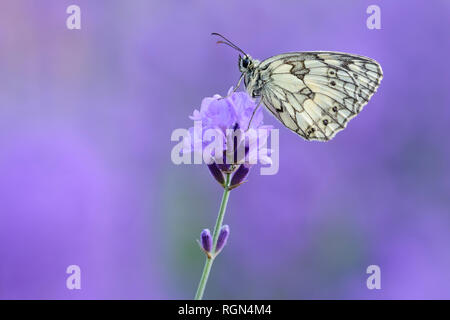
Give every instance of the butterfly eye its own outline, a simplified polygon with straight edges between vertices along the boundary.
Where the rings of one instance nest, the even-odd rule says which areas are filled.
[[[243,68],[247,68],[249,64],[249,60],[248,58],[244,58],[242,61],[242,64]]]

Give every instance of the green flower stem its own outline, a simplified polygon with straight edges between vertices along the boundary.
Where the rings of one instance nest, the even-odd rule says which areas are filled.
[[[202,300],[204,292],[208,279],[213,262],[216,256],[214,255],[220,230],[221,229],[228,201],[230,192],[230,182],[231,178],[229,172],[226,176],[226,179],[221,203],[213,234],[213,244],[212,253],[211,257],[207,257],[205,263],[203,271],[197,290],[195,297],[195,300]]]

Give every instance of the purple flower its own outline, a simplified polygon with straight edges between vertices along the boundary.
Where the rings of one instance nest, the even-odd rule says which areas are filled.
[[[218,128],[225,134],[227,129],[229,129],[238,124],[240,128],[247,128],[251,117],[256,106],[255,101],[245,92],[234,92],[228,98],[223,98],[217,94],[212,97],[204,98],[201,105],[200,111],[196,110],[190,118],[195,121],[201,120],[204,128]],[[255,114],[250,125],[251,128],[257,128],[261,126],[263,121],[263,113],[260,108]],[[228,94],[230,94],[232,90],[230,87]]]
[[[250,171],[250,167],[258,162],[270,163],[268,156],[269,151],[266,147],[269,132],[272,126],[263,126],[263,112],[261,108],[254,112],[257,106],[254,100],[245,92],[237,92],[231,93],[231,88],[227,97],[223,98],[217,95],[203,99],[200,110],[195,110],[190,118],[194,121],[194,127],[189,130],[191,139],[184,144],[183,152],[201,152],[204,160],[213,176],[221,185],[225,187],[225,181],[224,174],[234,173],[229,186],[232,189],[242,184]]]
[[[215,255],[217,255],[223,248],[226,244],[230,233],[230,230],[228,225],[223,225],[220,231],[217,242],[215,251]]]

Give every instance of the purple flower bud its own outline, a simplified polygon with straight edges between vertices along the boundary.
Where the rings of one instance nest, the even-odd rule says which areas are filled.
[[[232,177],[230,185],[230,189],[232,189],[238,186],[244,182],[248,175],[250,170],[250,166],[242,164],[239,167]]]
[[[223,174],[216,163],[213,163],[207,166],[213,176],[216,180],[220,184],[223,186],[225,182]]]
[[[228,225],[224,225],[221,229],[219,234],[216,246],[216,250],[215,251],[217,255],[223,248],[226,245],[230,230]]]
[[[211,251],[212,247],[212,239],[211,234],[209,229],[204,229],[201,233],[201,245],[204,251],[208,253]]]

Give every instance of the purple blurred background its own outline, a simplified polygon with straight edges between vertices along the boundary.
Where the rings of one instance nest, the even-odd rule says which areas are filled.
[[[19,0],[0,3],[0,299],[166,299],[193,298],[205,259],[195,241],[204,227],[213,228],[222,191],[203,165],[175,166],[170,159],[172,130],[192,126],[188,117],[206,95],[223,94],[238,80],[237,53],[216,43],[210,32],[221,32],[259,60],[286,51],[333,50],[369,56],[381,62],[385,76],[380,87],[360,116],[330,143],[307,142],[285,129],[266,111],[265,122],[280,129],[280,173],[262,177],[257,169],[252,172],[248,183],[232,192],[225,221],[232,228],[228,245],[215,262],[204,298],[213,299],[337,299],[450,298],[450,175],[449,162],[450,78],[449,55],[450,1],[225,1],[155,1]],[[82,267],[82,290],[66,289],[66,267],[74,263]],[[75,3],[82,9],[82,31],[66,29],[66,8]],[[381,267],[381,290],[366,289],[366,268],[373,263]],[[382,30],[368,30],[366,8],[372,4],[380,5]]]

